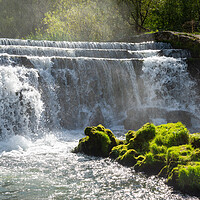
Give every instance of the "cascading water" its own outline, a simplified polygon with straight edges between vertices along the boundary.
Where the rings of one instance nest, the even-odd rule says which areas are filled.
[[[163,180],[152,177],[148,178],[129,169],[112,162],[108,159],[93,158],[82,155],[75,155],[70,152],[77,144],[77,140],[84,136],[78,130],[89,125],[96,125],[100,123],[113,130],[117,129],[117,133],[124,133],[124,129],[136,129],[146,122],[151,121],[157,124],[181,120],[188,125],[191,130],[195,129],[200,120],[198,119],[199,111],[198,94],[195,90],[195,81],[190,78],[184,58],[191,56],[187,51],[171,49],[169,44],[149,42],[145,43],[107,43],[67,42],[33,41],[8,39],[0,39],[0,133],[1,137],[0,146],[0,199],[131,199],[187,199],[192,198],[173,193],[171,189],[163,183]]]

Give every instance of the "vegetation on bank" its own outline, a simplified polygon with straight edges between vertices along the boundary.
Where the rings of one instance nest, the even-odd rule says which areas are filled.
[[[118,40],[118,41],[131,35],[149,31],[166,30],[192,32],[200,32],[200,0],[113,0],[74,0],[70,1],[66,0],[8,0],[0,0],[0,37],[36,39],[80,41],[105,41]]]
[[[185,193],[193,194],[199,196],[200,192],[200,133],[190,134],[187,128],[180,122],[176,123],[171,123],[155,126],[154,124],[148,123],[136,131],[129,131],[125,135],[125,140],[118,140],[109,129],[105,129],[101,124],[96,127],[87,127],[85,130],[86,137],[80,140],[78,145],[73,151],[83,153],[89,155],[105,157],[109,157],[126,166],[133,167],[135,170],[144,172],[150,175],[158,175],[166,178],[166,182]]]

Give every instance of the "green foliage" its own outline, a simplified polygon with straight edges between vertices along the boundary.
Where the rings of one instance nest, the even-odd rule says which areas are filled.
[[[187,22],[190,22],[193,20],[198,22],[199,20],[200,14],[199,10],[200,6],[200,2],[197,0],[175,0],[177,1],[171,0],[165,0],[161,1],[157,1],[157,3],[152,10],[151,17],[148,18],[147,23],[150,29],[157,30],[169,30],[182,31],[193,32],[195,29]],[[185,25],[187,25],[187,23],[191,26],[185,30]],[[198,27],[195,28],[198,30]]]
[[[140,33],[145,31],[170,30],[192,32],[200,32],[199,20],[200,18],[200,0],[113,0],[74,0],[70,1],[66,0],[8,0],[0,0],[0,37],[10,37],[17,38],[21,37],[29,39],[49,40],[88,41],[99,41],[122,40],[122,39],[130,36],[130,34]]]
[[[36,34],[31,35],[27,38],[34,39],[40,39],[43,35],[43,39],[52,40],[85,41],[105,41],[117,39],[121,38],[123,34],[129,33],[130,27],[123,19],[120,14],[119,9],[115,1],[110,1],[102,0],[104,1],[97,0],[93,1],[89,0],[76,0],[70,1],[62,0],[57,3],[53,12],[47,12],[42,22],[42,27],[37,30]]]
[[[146,23],[151,16],[152,11],[156,4],[157,4],[158,0],[118,0],[119,4],[121,8],[121,13],[124,19],[125,20],[134,27],[134,31],[137,33],[140,33],[148,30],[147,24]]]
[[[24,37],[31,33],[35,33],[35,29],[39,26],[43,18],[45,13],[52,10],[53,4],[56,2],[53,0],[9,0],[3,0],[1,1],[0,2],[0,37],[7,37],[18,38]]]

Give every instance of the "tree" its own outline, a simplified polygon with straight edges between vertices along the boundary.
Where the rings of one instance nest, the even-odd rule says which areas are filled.
[[[118,6],[114,1],[98,0],[94,1],[88,0],[74,0],[72,1],[62,0],[57,3],[53,12],[47,12],[42,22],[42,28],[38,29],[36,35],[32,35],[31,38],[40,39],[57,40],[90,41],[106,41],[119,39],[121,37],[125,34],[129,32],[130,28],[129,24],[123,20],[120,14]]]
[[[146,22],[148,19],[150,15],[153,8],[157,2],[159,0],[118,0],[119,4],[122,8],[121,12],[124,19],[131,25],[135,27],[135,31],[138,33],[145,31],[149,28],[147,27],[146,26]]]
[[[151,17],[148,20],[148,24],[151,29],[156,30],[166,30],[183,31],[184,29],[183,25],[187,22],[192,21],[199,21],[199,16],[200,12],[199,5],[200,4],[199,0],[175,0],[177,1],[171,0],[159,0],[159,3],[157,3],[157,6],[153,9]]]
[[[54,2],[53,0],[1,0],[0,3],[0,37],[11,37],[15,38],[20,37],[18,38],[24,37],[32,32],[34,32],[40,23],[46,12],[50,10],[53,6]]]

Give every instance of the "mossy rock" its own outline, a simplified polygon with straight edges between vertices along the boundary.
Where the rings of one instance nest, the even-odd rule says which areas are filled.
[[[185,164],[189,162],[193,159],[193,154],[195,154],[194,148],[190,145],[183,145],[179,146],[175,146],[168,148],[167,155],[167,163],[175,162],[178,163]]]
[[[193,133],[195,134],[190,134],[189,139],[190,144],[195,148],[200,148],[200,133]]]
[[[129,131],[125,134],[127,144],[129,142],[130,140],[130,139],[134,138],[136,134],[136,132],[131,130]]]
[[[200,56],[200,42],[198,38],[191,34],[189,34],[178,32],[166,31],[162,31],[164,32],[158,32],[154,34],[155,40],[155,41],[160,42],[166,42],[171,44],[173,48],[182,49],[186,49],[190,50],[191,54],[191,56],[195,58],[199,58]]]
[[[157,144],[159,146],[165,146],[168,148],[172,146],[177,146],[190,143],[189,142],[189,132],[187,128],[180,122],[176,122],[178,123],[170,123],[161,125],[156,127],[156,131],[157,133],[155,137],[152,142],[153,143]]]
[[[191,159],[193,161],[199,161],[200,163],[200,148],[195,148],[197,149],[194,149]]]
[[[117,145],[117,143],[114,135],[109,129],[105,129],[102,125],[98,125],[97,127],[87,127],[84,132],[85,132],[86,137],[80,140],[78,145],[74,150],[74,152],[78,152],[87,154],[88,155],[98,156],[103,157],[108,157],[110,152],[113,147]]]
[[[167,182],[169,184],[180,190],[185,193],[192,194],[200,197],[200,162],[191,162],[186,165],[179,165],[172,170],[168,177]]]
[[[126,135],[126,139],[127,137],[129,142],[128,145],[128,149],[133,149],[137,150],[140,154],[144,154],[145,152],[149,151],[149,141],[153,139],[155,136],[156,132],[156,128],[154,124],[148,123],[146,124],[136,132],[130,134],[130,133]],[[133,135],[133,137],[130,137],[130,135]]]
[[[163,145],[158,145],[154,142],[151,142],[149,148],[151,153],[152,152],[154,154],[160,154],[161,153],[166,154],[167,152],[167,147]]]
[[[125,166],[130,166],[128,167],[133,166],[136,164],[137,160],[136,158],[138,154],[136,153],[138,152],[133,149],[129,149],[131,150],[127,150],[123,155],[118,157],[117,160],[119,163]]]
[[[142,156],[138,157],[137,162],[134,167],[136,171],[141,171],[151,175],[154,174],[156,175],[159,174],[159,173],[166,164],[165,162],[166,158],[166,155],[164,154],[158,154],[154,155],[153,153],[149,152],[144,155],[146,156]],[[141,159],[142,158],[144,159]]]
[[[120,156],[122,156],[126,153],[128,149],[127,150],[127,145],[118,145],[114,147],[113,147],[110,153],[110,158],[116,159],[117,158]]]

